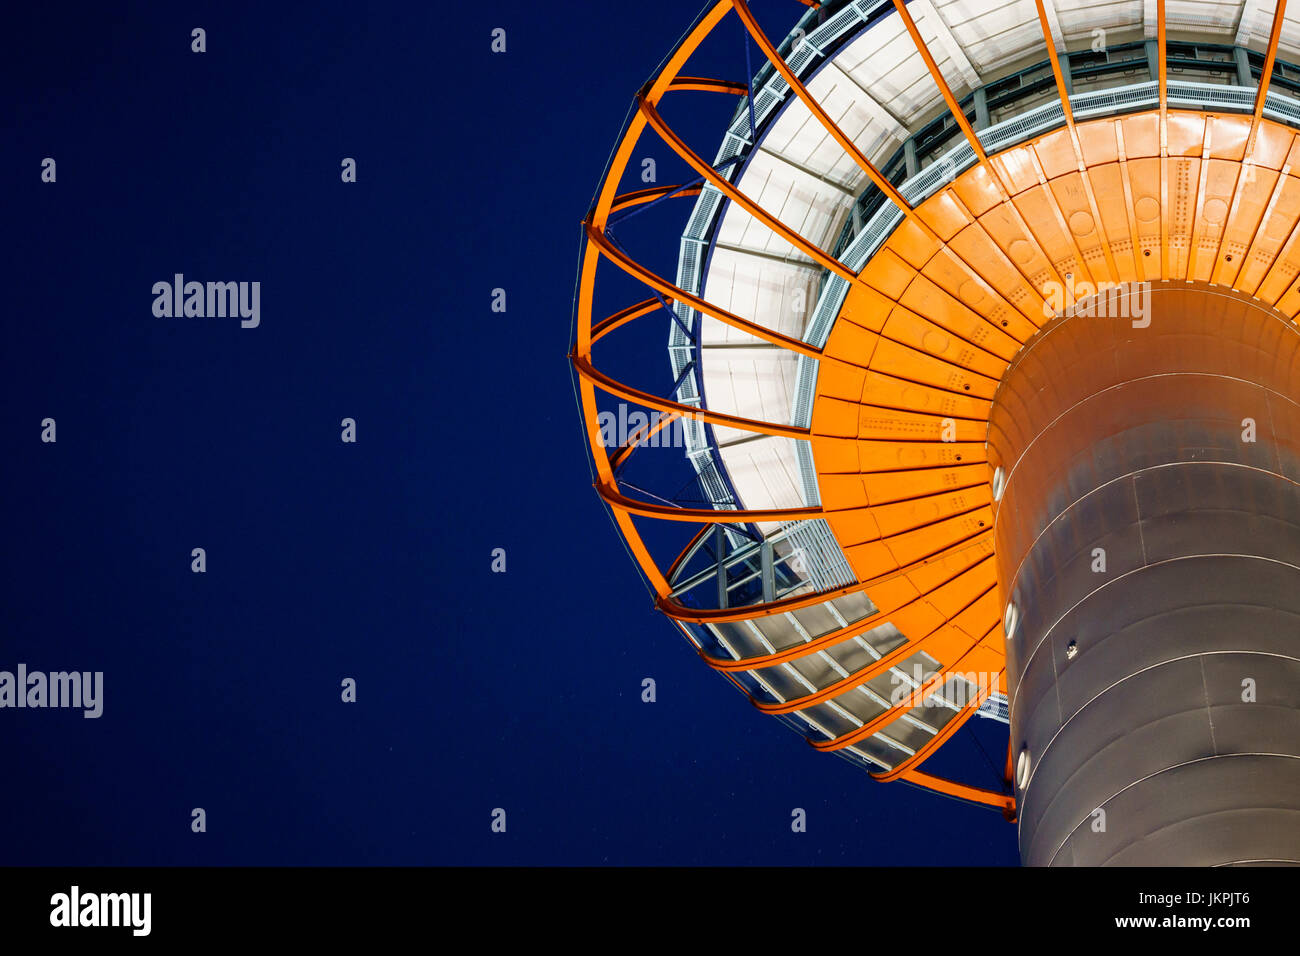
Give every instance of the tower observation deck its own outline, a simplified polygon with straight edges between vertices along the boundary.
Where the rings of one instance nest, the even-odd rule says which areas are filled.
[[[639,93],[583,225],[572,361],[596,488],[659,608],[712,666],[766,712],[884,781],[900,780],[998,810],[1017,825],[1022,859],[1030,865],[1204,865],[1300,862],[1300,128],[1300,22],[1283,1],[1151,0],[863,0],[763,7],[764,21],[803,12],[770,35],[745,0],[710,3]],[[1004,726],[1008,744],[993,785],[940,773],[935,755],[974,718]],[[637,235],[655,222],[676,222],[681,238],[657,251]],[[669,183],[646,171],[645,154],[667,149],[682,174]],[[644,349],[645,329],[667,330],[667,356]]]

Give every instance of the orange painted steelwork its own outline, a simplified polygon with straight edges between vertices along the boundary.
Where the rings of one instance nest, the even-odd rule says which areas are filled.
[[[679,197],[699,196],[702,187],[695,186],[669,185],[667,186],[651,187],[646,189],[621,195],[615,199],[610,212],[619,212],[635,206],[650,203],[662,197],[674,194]]]
[[[938,88],[954,119],[961,129],[971,147],[982,164],[987,164],[988,157],[981,142],[978,138],[923,40],[907,7],[905,0],[892,0],[895,10]]]
[[[1279,2],[1252,116],[1168,108],[1164,0],[1158,0],[1159,107],[1148,112],[1078,122],[1072,113],[1042,0],[1036,3],[1066,125],[991,156],[986,154],[900,0],[892,2],[980,163],[911,208],[786,66],[743,0],[720,0],[706,11],[642,94],[587,220],[572,358],[597,477],[596,485],[666,614],[683,624],[722,625],[798,611],[862,591],[876,605],[877,613],[789,647],[735,661],[700,655],[742,689],[738,674],[791,663],[853,639],[884,623],[907,622],[904,644],[848,676],[781,703],[755,702],[765,713],[788,714],[833,701],[920,650],[933,651],[943,670],[914,697],[922,697],[963,668],[1002,674],[1004,653],[998,598],[981,569],[992,551],[989,476],[982,450],[990,400],[1007,362],[1047,319],[1056,286],[1080,298],[1102,283],[1195,279],[1235,287],[1294,317],[1300,312],[1300,145],[1294,132],[1262,116],[1285,5]],[[706,36],[733,10],[800,103],[905,217],[858,274],[786,225],[688,148],[658,112],[667,91],[746,92],[740,84],[677,75]],[[710,185],[814,261],[852,284],[823,349],[708,303],[636,263],[606,237],[609,215],[671,195],[699,195],[700,187],[655,187],[618,196],[616,191],[642,134],[649,127]],[[602,258],[664,297],[790,352],[816,359],[819,369],[810,427],[752,420],[682,404],[625,385],[596,369],[591,346],[619,328],[662,307],[659,297],[647,298],[593,324],[593,291]],[[679,415],[712,424],[811,442],[821,501],[820,507],[730,511],[651,504],[623,495],[615,471],[635,448]],[[669,581],[699,539],[718,523],[808,519],[825,518],[858,579],[852,586],[738,608],[691,608],[674,598]],[[942,779],[916,769],[980,707],[973,699],[916,752],[875,778],[900,779],[1016,814],[1013,797]],[[669,414],[612,452],[600,442],[596,390]],[[664,574],[635,528],[634,515],[704,525]],[[822,751],[846,748],[909,712],[900,705],[840,736],[813,744]]]
[[[820,265],[849,281],[858,282],[856,275],[836,259],[786,225],[747,196],[742,193],[686,145],[679,135],[668,126],[653,104],[642,94],[637,99],[639,111],[670,148],[723,194]]]
[[[803,84],[780,56],[777,50],[755,20],[745,0],[733,0],[733,6],[748,31],[769,61],[795,93],[799,99],[876,186],[899,208],[910,213],[912,206],[903,199],[896,189],[852,142],[814,99]]]

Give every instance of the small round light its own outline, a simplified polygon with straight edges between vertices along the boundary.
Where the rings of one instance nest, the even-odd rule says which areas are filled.
[[[1002,467],[998,466],[994,472],[992,480],[992,497],[995,502],[1000,501],[1005,487],[1005,474]]]
[[[1029,779],[1031,767],[1031,759],[1027,748],[1023,748],[1017,760],[1016,771],[1016,782],[1018,787],[1022,789],[1025,787]]]

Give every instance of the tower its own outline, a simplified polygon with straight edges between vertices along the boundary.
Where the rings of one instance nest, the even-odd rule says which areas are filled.
[[[1000,810],[1017,825],[1026,864],[1204,864],[1300,861],[1300,596],[1298,362],[1300,177],[1292,174],[1300,143],[1300,26],[1267,4],[1172,0],[1104,6],[1061,0],[995,6],[968,0],[859,0],[814,5],[778,45],[743,0],[711,3],[642,90],[585,223],[573,357],[597,488],[661,608],[713,666],[768,712],[882,780],[903,780]],[[1003,787],[983,787],[934,772],[926,762],[974,717],[1010,722]],[[633,215],[692,199],[672,280],[628,251]],[[631,385],[596,360],[633,321],[668,328],[668,360]],[[733,95],[738,103],[711,162],[666,119],[672,100]],[[689,466],[698,502],[627,479],[633,458],[668,449]],[[634,159],[643,134],[664,142],[690,172],[671,184],[636,184]],[[737,80],[708,72],[713,43],[740,33],[761,66]],[[628,302],[619,271],[644,291]],[[607,284],[625,299],[597,304]]]

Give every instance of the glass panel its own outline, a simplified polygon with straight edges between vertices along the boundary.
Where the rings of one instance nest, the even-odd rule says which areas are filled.
[[[884,713],[885,707],[872,699],[858,686],[839,695],[836,699],[837,703],[865,723]]]
[[[802,626],[807,630],[811,637],[815,638],[836,630],[841,626],[828,609],[820,604],[792,612]]]
[[[913,689],[911,683],[899,675],[892,669],[868,682],[867,686],[887,700],[893,701],[904,699]],[[897,670],[901,670],[905,676],[918,684],[938,671],[938,667],[932,658],[922,652],[911,655],[897,666]]]
[[[769,641],[775,649],[782,650],[806,642],[787,614],[778,614],[753,619],[753,622]]]
[[[862,637],[869,644],[882,656],[896,649],[906,642],[907,638],[891,622],[885,622],[864,633]]]
[[[810,692],[783,664],[779,664],[757,669],[753,673],[773,688],[783,701],[805,696]]]
[[[849,638],[828,649],[827,653],[836,660],[839,665],[851,674],[873,663],[876,659],[862,643],[856,638]]]
[[[929,742],[934,736],[929,730],[920,728],[907,721],[900,718],[881,730],[886,735],[913,750],[918,750]],[[917,717],[931,727],[940,727],[944,721],[943,712],[947,708],[933,707],[924,707],[913,710],[912,715]]]
[[[727,645],[734,649],[743,658],[764,654],[768,651],[762,646],[757,637],[749,628],[744,621],[712,623],[707,626]]]
[[[857,725],[840,714],[826,704],[821,704],[804,709],[804,713],[832,732],[833,736],[838,737],[855,729]]]
[[[874,735],[863,740],[859,740],[852,745],[852,749],[868,754],[891,768],[907,757],[905,753],[887,744]]]
[[[831,602],[844,619],[851,623],[876,614],[878,609],[870,600],[864,591],[858,591],[836,598]]]
[[[819,652],[790,662],[792,666],[819,690],[843,678]]]

